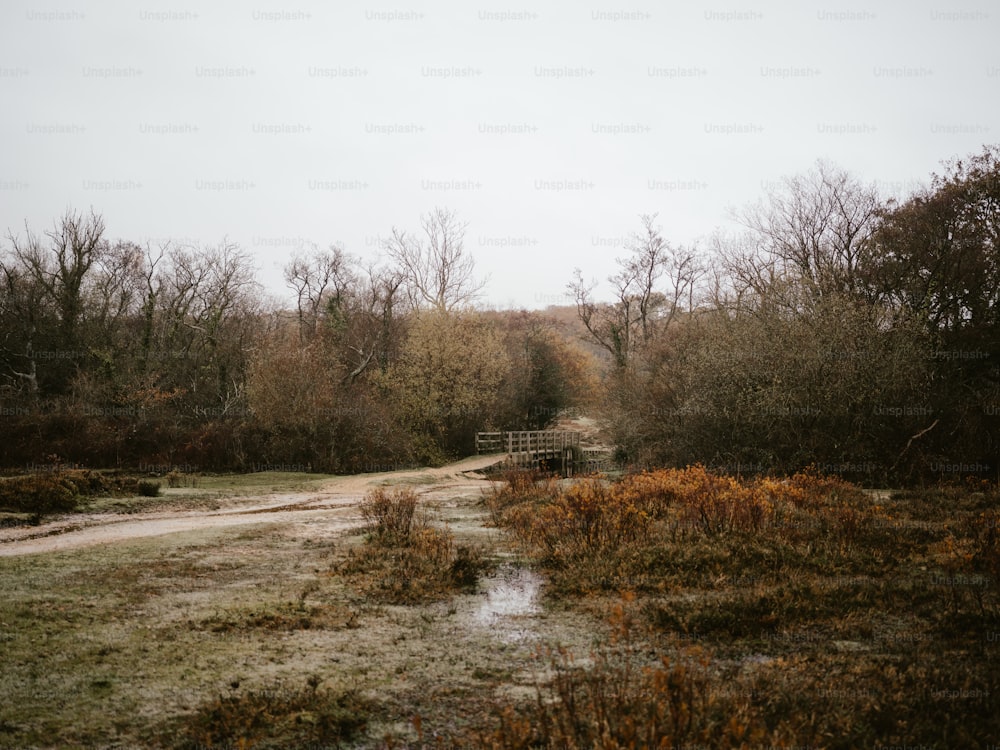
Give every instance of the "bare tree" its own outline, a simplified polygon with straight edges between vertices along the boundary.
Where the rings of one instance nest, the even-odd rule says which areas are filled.
[[[25,240],[11,233],[8,237],[12,247],[12,268],[16,268],[22,289],[33,288],[36,303],[55,314],[56,321],[51,331],[41,331],[38,326],[40,310],[32,314],[27,330],[29,347],[37,335],[48,334],[48,342],[62,353],[50,366],[53,388],[58,391],[64,390],[79,362],[69,352],[83,349],[78,334],[78,326],[84,313],[85,301],[85,287],[91,268],[106,249],[103,219],[92,211],[88,216],[68,210],[53,229],[46,232],[47,245],[27,228]],[[38,389],[37,365],[31,361],[27,372],[17,371],[17,376],[28,382],[33,393]],[[8,275],[7,282],[13,281],[13,276]]]
[[[140,280],[142,290],[140,352],[140,366],[144,371],[147,367],[154,336],[154,328],[158,301],[161,296],[165,281],[162,275],[157,273],[157,268],[170,249],[169,243],[161,244],[155,253],[147,242],[141,263]]]
[[[151,276],[148,302],[152,307],[152,349],[161,354],[158,359],[159,369],[170,371],[170,380],[183,388],[192,407],[199,408],[209,404],[227,414],[242,396],[242,378],[248,352],[253,342],[260,302],[260,288],[254,277],[252,258],[236,245],[223,240],[219,246],[205,249],[173,247],[167,249],[163,265]]]
[[[338,307],[348,290],[356,281],[351,265],[353,260],[341,247],[332,246],[326,251],[314,250],[311,255],[295,255],[284,270],[285,283],[295,292],[301,342],[317,335],[324,307],[330,304]]]
[[[59,315],[62,338],[65,343],[71,342],[83,308],[82,292],[84,281],[91,267],[98,258],[103,246],[104,223],[102,217],[92,212],[87,217],[77,212],[68,211],[54,229],[45,233],[50,241],[50,249],[46,252],[38,238],[28,231],[26,242],[20,242],[16,236],[10,235],[14,254],[34,280],[40,285],[55,304]]]
[[[459,221],[456,213],[445,208],[436,208],[433,212],[421,218],[425,238],[421,239],[393,227],[391,238],[385,244],[385,249],[404,274],[411,303],[414,307],[427,306],[445,312],[470,305],[476,300],[485,285],[485,281],[474,278],[474,259],[464,252],[464,238],[467,225]]]
[[[345,380],[352,381],[359,377],[374,361],[383,373],[401,344],[401,323],[396,308],[405,278],[399,269],[369,266],[353,298],[352,323],[345,331],[346,345],[351,357]]]
[[[88,316],[103,346],[113,342],[128,343],[122,341],[121,329],[126,326],[141,313],[147,279],[147,254],[143,248],[133,242],[119,241],[109,245],[97,260],[92,280],[88,285]]]
[[[295,292],[300,332],[300,345],[313,341],[322,333],[325,340],[336,352],[336,356],[344,369],[343,382],[355,381],[374,361],[383,371],[388,364],[392,349],[398,347],[399,323],[396,310],[405,280],[402,270],[371,265],[362,269],[356,259],[337,247],[331,247],[328,252],[316,251],[310,256],[295,256],[285,269],[285,282]]]
[[[765,269],[768,275],[794,277],[797,286],[803,286],[813,300],[831,293],[843,293],[853,297],[861,296],[865,289],[863,270],[878,221],[880,203],[875,187],[863,184],[847,172],[820,160],[813,169],[804,174],[785,179],[781,188],[769,192],[767,200],[743,212],[739,219],[757,239],[757,258],[744,258],[744,267],[748,262],[751,268],[735,269],[743,276]]]
[[[37,337],[44,325],[47,312],[43,289],[32,280],[16,262],[12,263],[5,262],[0,265],[0,324],[2,328],[2,339],[0,343],[0,351],[5,367],[4,375],[7,388],[15,392],[25,389],[32,398],[39,396],[39,384],[37,360],[33,355]]]
[[[628,247],[632,256],[617,259],[620,271],[609,279],[613,285],[616,299],[610,303],[598,303],[593,297],[594,284],[586,284],[579,269],[575,270],[575,280],[568,285],[569,293],[574,297],[579,318],[586,328],[592,341],[609,351],[617,369],[624,369],[630,364],[635,354],[647,345],[658,333],[671,325],[683,311],[690,311],[694,308],[696,286],[704,271],[694,251],[671,247],[662,237],[655,223],[656,215],[642,215],[643,232],[634,234]]]

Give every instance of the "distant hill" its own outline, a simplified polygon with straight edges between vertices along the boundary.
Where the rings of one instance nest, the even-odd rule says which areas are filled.
[[[557,330],[568,340],[576,344],[584,351],[593,356],[603,372],[610,364],[611,359],[608,351],[592,342],[586,328],[580,320],[575,305],[551,305],[538,312],[556,323]]]

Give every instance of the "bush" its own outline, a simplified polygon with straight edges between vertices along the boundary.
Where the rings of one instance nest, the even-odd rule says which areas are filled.
[[[319,679],[311,677],[304,689],[288,689],[280,684],[267,688],[223,695],[203,705],[186,721],[179,748],[234,747],[334,747],[343,741],[350,740],[366,728],[370,705],[355,693],[318,690]]]
[[[48,473],[32,474],[0,479],[0,510],[35,514],[36,521],[44,514],[77,510],[80,498],[85,497],[140,494],[154,496],[159,493],[159,484],[152,482],[138,482],[136,478],[84,469],[69,469]]]
[[[174,489],[184,487],[198,487],[198,476],[191,474],[187,474],[175,469],[165,475],[166,482],[168,487]]]
[[[413,526],[418,497],[412,489],[406,488],[391,490],[384,488],[377,488],[367,494],[360,507],[362,515],[366,522],[369,533],[383,543],[397,543],[408,540]]]
[[[445,529],[431,527],[426,516],[416,514],[417,496],[411,488],[392,489],[378,488],[368,493],[361,506],[369,534],[367,542],[358,553],[352,551],[346,561],[339,566],[339,571],[349,577],[366,596],[383,602],[404,604],[430,601],[444,597],[456,590],[475,588],[480,573],[489,566],[478,549],[455,544],[451,533]]]
[[[77,506],[79,491],[77,485],[64,474],[53,474],[38,474],[0,479],[0,510],[34,514],[36,519],[48,513],[73,511]]]
[[[997,736],[996,650],[988,647],[985,633],[994,634],[1000,611],[1000,515],[994,506],[1000,489],[980,483],[964,491],[940,487],[921,492],[867,494],[852,484],[807,470],[784,478],[735,479],[694,468],[637,473],[615,483],[591,478],[543,496],[509,487],[500,517],[504,526],[550,574],[549,595],[585,595],[578,605],[598,612],[608,592],[624,590],[643,597],[636,612],[648,629],[639,650],[600,651],[584,668],[561,651],[551,661],[552,680],[539,686],[537,701],[500,698],[494,725],[458,746],[506,748],[697,746],[784,746],[849,748],[879,745],[974,746],[979,738]],[[691,655],[698,653],[711,658],[707,668]]]
[[[620,605],[612,616],[618,619],[615,639],[596,653],[592,667],[575,667],[572,655],[562,648],[549,655],[553,677],[549,683],[538,688],[538,700],[522,705],[506,699],[498,706],[498,727],[462,744],[497,750],[527,750],[531,748],[613,748],[700,747],[733,748],[768,745],[781,746],[790,738],[783,732],[768,730],[758,708],[752,706],[749,696],[720,689],[710,670],[708,654],[695,647],[672,658],[663,655],[654,664],[642,663],[639,646],[632,643],[630,617]]]
[[[368,598],[390,604],[413,604],[437,600],[448,596],[456,591],[474,589],[480,574],[490,566],[477,548],[454,544],[453,537],[449,531],[424,525],[411,531],[407,539],[398,543],[387,543],[385,537],[373,537],[357,552],[352,550],[346,560],[337,568]]]
[[[506,524],[505,514],[508,509],[527,502],[546,502],[558,492],[558,479],[546,475],[535,469],[511,470],[501,473],[498,479],[492,482],[489,490],[484,493],[484,500],[495,526],[502,527]]]
[[[666,582],[665,553],[687,555],[700,550],[726,559],[712,568],[737,564],[734,556],[766,554],[777,562],[798,551],[823,551],[842,558],[861,544],[871,544],[881,512],[858,487],[839,480],[804,471],[787,479],[763,478],[748,480],[713,473],[700,466],[683,469],[667,469],[628,475],[615,483],[600,477],[588,477],[565,487],[513,475],[505,488],[495,488],[486,496],[495,520],[551,571],[556,590],[562,587],[575,591],[653,585],[657,573],[661,584]]]
[[[137,491],[140,496],[149,497],[155,497],[159,495],[161,486],[159,482],[148,480],[141,480],[137,482]]]

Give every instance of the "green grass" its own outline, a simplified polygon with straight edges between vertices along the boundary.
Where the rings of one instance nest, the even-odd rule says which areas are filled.
[[[440,479],[432,474],[424,473],[413,476],[401,477],[397,478],[393,477],[388,478],[380,482],[380,486],[387,487],[404,486],[423,486],[435,484]]]
[[[239,497],[251,498],[276,493],[304,493],[318,490],[338,475],[295,472],[258,472],[246,474],[217,474],[197,475],[197,483],[195,487],[161,488],[161,496],[166,500],[199,502]]]
[[[317,489],[336,475],[301,472],[287,472],[267,471],[243,474],[198,475],[198,489],[222,493],[257,494],[266,494],[272,492],[304,492]]]
[[[179,475],[179,487],[169,487],[166,477],[133,476],[114,472],[72,471],[64,474],[20,476],[0,479],[3,484],[45,481],[52,485],[52,478],[75,481],[79,494],[64,490],[59,503],[49,502],[41,514],[27,508],[5,507],[0,501],[0,527],[38,523],[46,513],[119,513],[130,514],[161,510],[212,510],[220,508],[220,502],[234,498],[252,498],[277,493],[303,493],[318,490],[336,475],[296,472],[260,472],[248,474]],[[159,493],[142,493],[142,484],[160,484]],[[75,477],[94,476],[93,487],[86,486]],[[23,494],[13,493],[20,502],[35,502],[21,499]],[[104,490],[97,488],[98,483],[106,485]]]
[[[336,475],[293,472],[259,472],[251,474],[196,475],[196,486],[168,487],[165,480],[160,478],[161,486],[158,497],[144,497],[137,495],[126,497],[114,497],[108,496],[85,498],[79,503],[78,510],[86,512],[137,513],[166,509],[214,510],[220,507],[220,501],[240,497],[252,498],[278,493],[304,493],[318,490]]]

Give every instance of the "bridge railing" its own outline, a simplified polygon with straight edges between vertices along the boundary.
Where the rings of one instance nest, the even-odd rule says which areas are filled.
[[[476,444],[477,453],[502,453],[515,454],[520,453],[551,454],[563,451],[567,448],[580,445],[580,432],[566,431],[546,430],[544,431],[519,431],[485,432],[477,433]]]
[[[506,446],[506,442],[504,438],[505,432],[481,432],[476,434],[476,450],[477,454],[487,454],[504,452]]]

